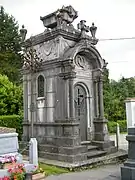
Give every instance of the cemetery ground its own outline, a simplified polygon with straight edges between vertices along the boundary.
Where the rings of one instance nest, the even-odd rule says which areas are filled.
[[[104,165],[100,166],[99,165],[95,166],[84,167],[73,170],[73,169],[60,168],[58,167],[45,164],[39,163],[40,171],[43,172],[44,170],[45,174],[46,180],[70,180],[104,180],[102,179],[111,180],[120,180],[120,167],[122,166],[121,162],[109,163],[108,165]]]
[[[105,166],[95,168],[90,170],[79,172],[77,172],[65,174],[50,176],[47,177],[46,180],[64,180],[62,179],[67,180],[118,180],[122,179],[120,177],[120,170],[121,164],[113,164]]]
[[[39,172],[45,172],[46,180],[63,180],[63,179],[67,180],[71,179],[70,180],[91,180],[89,179],[96,180],[100,180],[104,179],[109,180],[120,180],[120,168],[122,165],[123,161],[116,161],[115,160],[111,162],[105,162],[103,163],[107,165],[99,164],[88,166],[86,168],[86,166],[79,168],[71,169],[73,168],[65,168],[57,167],[55,166],[42,163],[39,163]],[[121,134],[120,135],[120,149],[127,150],[128,144],[125,138],[127,134],[125,133]],[[114,134],[110,136],[111,140],[117,141],[116,140],[115,134]],[[40,157],[39,160],[39,161],[43,161]]]

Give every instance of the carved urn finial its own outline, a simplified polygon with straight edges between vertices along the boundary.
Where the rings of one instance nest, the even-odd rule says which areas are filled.
[[[103,66],[103,70],[105,70],[108,64],[109,63],[104,60],[106,59],[103,59],[104,62]]]
[[[81,20],[79,24],[77,26],[79,30],[80,28],[81,32],[81,37],[84,38],[86,34],[86,32],[89,32],[89,26],[86,26],[86,21],[85,20]]]
[[[24,42],[26,37],[27,32],[27,28],[26,30],[23,24],[22,27],[22,29],[20,29],[20,34],[22,42]]]
[[[90,31],[93,39],[96,39],[95,35],[96,35],[97,28],[94,24],[94,23],[93,21],[91,28],[90,26]]]
[[[71,25],[71,24],[78,16],[78,12],[70,5],[68,6],[62,6],[62,8],[46,16],[42,17],[40,17],[40,20],[42,20],[44,25],[46,28],[50,28],[53,29],[64,25],[65,27],[69,25]]]

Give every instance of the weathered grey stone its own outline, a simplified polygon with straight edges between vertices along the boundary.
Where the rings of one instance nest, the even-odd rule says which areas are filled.
[[[123,166],[125,167],[121,167],[121,180],[134,180],[135,178],[135,168],[133,167]]]
[[[63,7],[57,11],[46,16],[40,18],[47,29],[43,33],[28,39],[25,43],[27,50],[31,49],[31,44],[39,57],[42,61],[37,62],[34,58],[33,66],[29,66],[29,64],[25,64],[23,68],[24,100],[24,107],[23,138],[24,141],[29,141],[31,135],[37,139],[40,151],[39,154],[52,159],[74,162],[82,160],[86,160],[86,156],[87,150],[86,146],[82,147],[80,142],[88,140],[98,142],[99,148],[108,149],[110,152],[110,147],[114,145],[109,139],[109,136],[107,126],[107,122],[104,118],[103,89],[103,73],[106,63],[102,58],[94,45],[98,42],[95,36],[96,28],[94,24],[90,30],[93,37],[91,37],[85,33],[89,31],[89,27],[85,25],[85,21],[81,21],[78,26],[79,30],[75,29],[72,24],[73,20],[77,17],[77,11],[71,6],[66,7]],[[40,76],[43,81],[39,82]],[[85,155],[80,156],[81,152]],[[34,108],[31,108],[33,103]]]
[[[134,127],[130,127],[129,129],[128,127],[128,135],[135,135],[135,128]]]
[[[124,163],[124,167],[121,168],[121,179],[124,180],[134,180],[135,178],[135,152],[134,154],[135,150],[135,128],[128,128],[128,136],[127,134],[126,138],[128,142],[128,160]]]

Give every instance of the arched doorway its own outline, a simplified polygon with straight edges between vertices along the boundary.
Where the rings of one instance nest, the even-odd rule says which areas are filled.
[[[81,141],[86,141],[87,139],[87,102],[86,98],[87,94],[86,95],[86,90],[82,85],[78,84],[77,84],[74,89],[75,93],[74,91],[75,102],[74,100],[75,104],[75,115],[76,119],[80,122],[80,133]]]

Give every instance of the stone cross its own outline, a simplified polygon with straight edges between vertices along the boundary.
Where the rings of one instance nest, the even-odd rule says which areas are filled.
[[[29,160],[30,164],[35,164],[33,165],[38,166],[38,153],[37,142],[36,138],[31,138],[29,144],[30,145],[29,148]]]
[[[85,20],[81,20],[79,24],[77,26],[79,30],[80,28],[81,32],[81,37],[83,37],[84,38],[86,34],[86,32],[89,32],[89,26],[86,26],[86,21]]]

